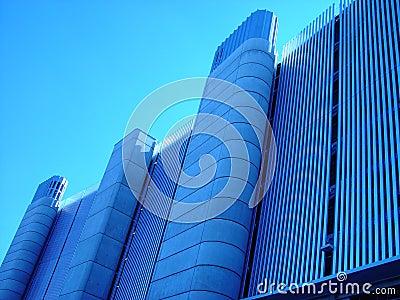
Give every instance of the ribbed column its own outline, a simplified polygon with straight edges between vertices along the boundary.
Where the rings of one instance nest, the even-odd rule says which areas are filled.
[[[19,227],[0,269],[0,299],[21,299],[28,284],[44,245],[57,213],[57,210],[53,204],[54,199],[50,197],[44,197],[35,200],[28,208]]]

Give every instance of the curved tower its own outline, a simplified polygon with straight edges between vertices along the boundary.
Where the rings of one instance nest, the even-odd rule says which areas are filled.
[[[8,251],[0,268],[0,299],[22,299],[44,245],[57,213],[58,202],[62,197],[68,182],[64,177],[58,176],[53,176],[39,185],[31,204],[28,207]]]
[[[178,185],[175,200],[187,203],[199,203],[198,207],[177,218],[186,219],[185,214],[197,216],[210,209],[211,205],[216,205],[234,200],[232,205],[223,213],[205,221],[190,223],[178,223],[173,221],[168,223],[147,298],[148,299],[238,299],[245,271],[247,249],[252,226],[253,210],[249,206],[260,172],[264,145],[260,145],[258,136],[265,138],[265,124],[256,124],[263,118],[256,118],[268,109],[275,69],[275,43],[277,31],[277,19],[273,13],[259,10],[255,12],[232,33],[217,49],[209,78],[215,78],[235,84],[244,90],[245,94],[229,87],[207,86],[198,112],[203,116],[197,118],[192,132],[201,132],[201,128],[222,132],[223,140],[214,137],[219,134],[193,134],[190,140],[183,168],[184,172],[195,177],[199,171],[198,166],[201,156],[210,155],[214,158],[215,174],[211,181],[204,185],[192,189]],[[249,174],[238,171],[233,177],[230,172],[232,164],[249,165]],[[243,156],[236,151],[230,154],[229,145],[243,144],[247,151],[248,157]],[[221,128],[215,125],[215,118],[224,119],[230,127]],[[257,121],[252,122],[239,113],[245,111]],[[246,96],[248,92],[257,102],[247,101]],[[243,186],[244,190],[240,193],[234,186]],[[240,139],[231,133],[236,130],[240,133]],[[236,182],[227,190],[228,183]],[[208,199],[212,199],[213,203],[208,205]],[[171,214],[176,214],[173,206]],[[209,100],[218,98],[220,101]]]

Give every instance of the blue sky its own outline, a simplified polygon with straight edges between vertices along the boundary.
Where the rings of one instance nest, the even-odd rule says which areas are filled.
[[[220,0],[186,1],[182,0],[160,1],[61,1],[13,1],[0,1],[0,242],[0,260],[1,262],[39,183],[53,175],[66,176],[70,183],[65,196],[69,196],[100,180],[114,144],[122,138],[127,121],[138,102],[155,89],[172,81],[190,77],[207,76],[217,46],[255,9],[267,9],[275,12],[279,19],[278,50],[331,4],[333,0],[284,1],[270,0]],[[195,113],[197,108],[194,102],[164,116],[157,124],[159,128],[152,133],[160,139],[173,123],[185,114]]]

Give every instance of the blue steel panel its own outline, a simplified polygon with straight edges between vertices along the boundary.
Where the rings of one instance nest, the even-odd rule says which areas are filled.
[[[118,273],[112,292],[112,299],[145,299],[152,275],[159,249],[165,229],[166,221],[150,212],[145,207],[140,207],[136,213],[126,250],[121,261]],[[143,196],[145,201],[155,201],[161,205],[162,203],[161,199],[154,198],[157,194],[154,193],[154,189],[158,189],[169,198],[173,198],[179,173],[175,173],[179,168],[172,174],[173,178],[169,178],[165,171],[163,164],[163,158],[168,159],[171,151],[180,145],[181,141],[184,141],[179,151],[179,161],[182,162],[187,149],[187,139],[189,138],[191,127],[191,122],[167,139],[171,142],[167,144],[164,143],[160,154],[157,155],[153,162],[153,166],[150,171],[153,182],[148,187],[146,194]],[[167,216],[170,209],[168,203],[162,208]]]
[[[49,284],[52,279],[53,274],[67,238],[76,213],[80,203],[79,200],[63,208],[59,214],[42,256],[36,268],[35,274],[33,276],[25,297],[27,299],[43,299]]]
[[[335,6],[331,7],[297,37],[284,47],[273,127],[278,148],[278,158],[275,179],[262,205],[248,295],[257,295],[257,284],[267,278],[269,282],[277,282],[302,284],[342,271],[352,270],[399,255],[399,162],[398,158],[399,148],[399,25],[398,21],[399,1],[373,0],[345,1],[340,3],[339,14],[335,17]],[[320,248],[326,245],[333,247],[332,253],[325,253]]]
[[[123,253],[124,244],[128,236],[132,217],[122,208],[127,206],[129,210],[134,211],[137,205],[137,201],[127,186],[124,170],[122,166],[122,142],[118,142],[115,146],[108,165],[94,200],[95,204],[90,210],[88,218],[77,246],[76,252],[71,263],[65,283],[60,295],[60,299],[68,299],[76,293],[82,292],[88,297],[107,298],[110,294],[115,274],[118,269],[118,261]],[[147,155],[151,156],[153,152],[155,143],[153,139],[139,130],[134,130],[126,137],[132,144],[143,136],[148,150]],[[136,172],[131,174],[136,183],[138,189],[143,187],[148,167],[137,166]],[[141,147],[133,147],[129,163],[132,165],[136,155],[140,155]],[[81,281],[74,280],[78,276],[82,277]],[[112,247],[112,251],[107,251],[108,247]]]
[[[17,298],[21,298],[25,292],[36,263],[39,258],[52,224],[56,216],[56,209],[52,206],[54,199],[49,197],[41,197],[30,204],[5,258],[0,269],[0,296],[5,299],[14,298],[19,295]],[[28,225],[28,219],[31,224],[35,224],[31,230]]]
[[[235,195],[235,199],[240,200],[232,208],[220,216],[192,225],[177,225],[172,222],[167,224],[166,232],[149,291],[148,299],[165,299],[185,294],[193,290],[203,290],[202,297],[213,297],[217,295],[222,299],[226,297],[233,299],[238,298],[245,262],[245,256],[249,235],[249,229],[253,212],[247,206],[254,191],[254,187],[258,178],[261,159],[261,147],[258,143],[257,129],[262,137],[266,128],[255,128],[241,115],[225,104],[219,104],[214,101],[202,99],[198,113],[206,112],[224,119],[242,135],[240,140],[247,148],[250,171],[244,190],[241,195]],[[261,11],[254,14],[239,27],[217,50],[211,75],[237,84],[245,90],[256,92],[265,96],[260,103],[264,111],[267,111],[274,68],[274,60],[273,47],[267,43],[259,44],[255,41],[250,41],[241,47],[242,43],[252,37],[265,38],[273,41],[269,30],[261,31],[265,28],[275,27],[276,19],[271,13]],[[205,134],[192,136],[184,163],[183,170],[191,175],[198,173],[199,158],[205,154],[211,154],[215,159],[217,170],[210,182],[199,188],[193,189],[179,186],[174,200],[191,203],[197,203],[203,200],[207,200],[218,194],[226,185],[229,179],[232,183],[236,178],[229,178],[231,164],[235,158],[231,157],[222,142]],[[201,128],[212,126],[208,118],[203,118],[193,126]],[[225,258],[229,256],[229,261],[217,256],[214,252],[227,250]],[[247,63],[263,65],[264,73],[257,68],[248,68]],[[257,111],[250,102],[247,109]]]
[[[50,282],[47,288],[45,299],[58,299],[67,276],[71,261],[75,253],[76,248],[82,231],[91,207],[95,196],[95,192],[91,192],[86,194],[80,201],[79,208],[70,230],[64,246],[59,258],[57,265],[54,271]]]
[[[271,26],[277,28],[277,23],[273,23],[269,20],[272,18],[272,13],[261,10],[258,10],[250,15],[242,24],[239,28],[238,28],[219,46],[215,54],[213,62],[210,73],[214,71],[220,64],[236,50],[238,46],[245,42],[247,40],[253,38],[263,38],[271,42],[271,47],[275,48],[276,35],[276,28],[272,34],[271,33]]]

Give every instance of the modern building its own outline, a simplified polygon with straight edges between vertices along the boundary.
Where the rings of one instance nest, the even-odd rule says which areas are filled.
[[[296,299],[360,299],[366,295],[353,290],[333,292],[322,288],[329,283],[371,283],[371,292],[378,288],[392,288],[383,299],[400,298],[400,184],[400,164],[398,157],[400,142],[399,110],[400,106],[400,57],[399,0],[355,0],[333,5],[300,34],[285,46],[280,64],[275,49],[278,25],[276,16],[271,12],[260,10],[252,13],[216,50],[208,80],[195,121],[183,125],[160,143],[140,130],[134,130],[115,146],[101,182],[68,199],[61,200],[67,183],[63,177],[53,177],[40,185],[26,213],[0,269],[0,299],[275,299],[283,296]],[[277,155],[274,180],[270,177]],[[297,292],[304,286],[311,287],[306,293]],[[205,183],[200,175],[211,174]],[[272,123],[273,134],[265,117]]]
[[[32,275],[25,291],[25,299],[57,299],[63,287],[61,283],[64,281],[76,249],[77,243],[81,235],[83,227],[87,219],[98,185],[95,185],[71,197],[60,202],[60,206],[45,245],[43,246],[41,255],[36,264],[35,270]]]
[[[68,183],[65,178],[58,176],[53,176],[39,185],[31,203],[28,207],[13,240],[1,266],[0,273],[0,299],[21,299],[35,271],[37,263],[46,244],[53,226],[54,221],[57,217],[57,209],[60,200],[61,200]]]
[[[167,217],[171,209],[171,204],[164,199],[176,197],[177,187],[176,183],[180,174],[181,165],[172,165],[172,169],[170,174],[166,174],[166,169],[163,162],[173,161],[175,153],[179,153],[179,161],[182,162],[187,150],[188,139],[191,133],[193,124],[190,122],[169,136],[161,143],[158,151],[155,151],[149,170],[151,181],[147,177],[146,186],[142,195],[144,200],[140,203],[131,226],[123,254],[116,274],[113,283],[113,287],[110,295],[110,299],[146,299],[156,263],[160,250],[161,243],[165,234],[165,229],[167,225]],[[161,215],[157,215],[142,206],[150,202],[160,206]],[[180,149],[177,148],[182,145]]]
[[[172,207],[171,213],[176,216],[167,225],[148,294],[148,299],[165,299],[173,297],[184,299],[237,299],[239,295],[251,227],[253,211],[248,206],[257,185],[258,176],[261,166],[263,142],[267,131],[266,125],[260,115],[267,110],[270,97],[275,65],[275,43],[277,31],[277,19],[272,13],[264,11],[256,11],[228,37],[217,50],[210,77],[221,79],[239,86],[243,92],[218,83],[210,83],[201,103],[183,165],[183,171],[191,177],[199,173],[199,160],[206,154],[214,156],[215,161],[205,168],[204,172],[214,167],[215,175],[203,186],[192,188],[187,186],[196,179],[180,180],[175,197],[176,201],[188,203],[200,203],[196,208],[183,212],[175,212],[176,207]],[[217,204],[234,199],[234,203],[225,211],[212,218],[189,223],[183,222],[194,217],[199,218],[211,210],[213,204],[206,199],[213,199]],[[237,149],[242,142],[249,156],[237,155],[231,148],[232,143]],[[244,91],[251,93],[256,101],[241,103],[237,100],[245,98]],[[229,125],[223,126],[215,116],[226,121]],[[240,165],[236,171],[229,169],[234,165]],[[241,134],[237,137],[232,133],[235,129]],[[246,163],[250,169],[248,173],[244,171]],[[234,189],[243,184],[243,190]],[[230,189],[222,191],[230,183]],[[247,118],[242,116],[249,111]],[[239,113],[242,104],[244,109]]]
[[[399,114],[400,104],[400,59],[399,1],[356,0],[344,2],[329,8],[298,36],[286,45],[283,51],[281,64],[277,68],[273,108],[273,126],[278,152],[278,158],[275,179],[263,202],[259,207],[257,233],[251,255],[251,262],[245,296],[258,295],[257,286],[266,279],[271,283],[300,284],[317,281],[333,277],[340,272],[352,273],[361,272],[367,278],[382,266],[388,264],[389,270],[373,280],[399,286],[398,261],[400,257],[399,211],[400,203],[400,164],[399,160],[400,140]]]

